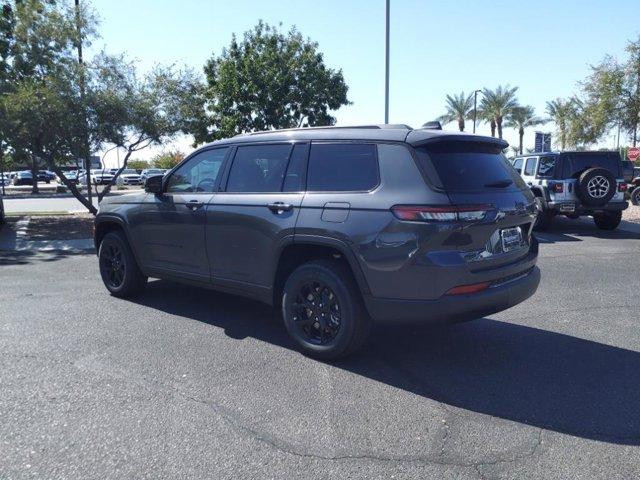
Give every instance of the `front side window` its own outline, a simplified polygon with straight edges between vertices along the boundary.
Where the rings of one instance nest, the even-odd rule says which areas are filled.
[[[214,192],[215,185],[220,174],[222,164],[226,155],[228,148],[220,148],[216,149],[206,150],[198,153],[172,173],[167,182],[167,186],[166,191],[170,193],[210,193]]]
[[[258,145],[238,147],[229,175],[226,192],[250,192],[254,193],[265,192],[280,192],[281,190],[292,147],[290,144],[276,144],[272,145]]]
[[[531,176],[535,174],[535,172],[536,158],[528,158],[526,162],[525,168],[524,175]]]
[[[308,169],[307,191],[369,191],[378,185],[379,181],[378,165],[375,144],[370,144],[345,143],[343,144],[315,144],[311,146]]]
[[[520,174],[522,173],[522,169],[523,161],[525,161],[521,158],[518,158],[517,160],[516,158],[513,164],[514,169]]]

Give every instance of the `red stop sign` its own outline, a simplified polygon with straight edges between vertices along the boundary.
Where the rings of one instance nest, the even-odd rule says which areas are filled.
[[[628,158],[633,161],[635,161],[639,156],[640,158],[640,148],[635,147],[631,147],[628,151]]]

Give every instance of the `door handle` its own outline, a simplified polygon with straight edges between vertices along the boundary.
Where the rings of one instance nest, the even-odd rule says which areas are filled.
[[[269,208],[272,212],[277,213],[281,213],[285,211],[290,211],[293,209],[293,205],[281,202],[273,202],[275,203],[271,203],[267,204],[267,208]]]
[[[186,207],[191,210],[196,210],[200,208],[204,205],[204,203],[198,200],[191,200],[185,204]]]

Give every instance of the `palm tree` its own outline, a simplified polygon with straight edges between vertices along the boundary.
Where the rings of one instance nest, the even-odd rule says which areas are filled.
[[[574,98],[566,99],[557,98],[554,100],[548,101],[546,105],[546,112],[550,117],[551,120],[556,124],[559,136],[561,149],[564,150],[567,144],[570,132],[571,122],[576,110],[576,102]]]
[[[505,126],[509,128],[513,128],[518,130],[519,138],[519,145],[518,150],[521,155],[523,152],[523,140],[525,128],[538,125],[545,123],[543,118],[535,116],[535,112],[533,106],[520,106],[514,108],[506,120]]]
[[[518,107],[518,103],[515,94],[519,87],[513,87],[508,86],[498,86],[495,90],[483,89],[483,97],[480,106],[480,110],[481,118],[490,123],[491,129],[491,134],[494,138],[497,128],[498,137],[502,139],[502,129],[504,119],[510,115],[514,108]]]
[[[446,113],[437,119],[444,123],[449,123],[454,121],[458,121],[458,127],[461,132],[464,131],[465,125],[465,120],[470,118],[473,108],[473,95],[466,95],[463,91],[458,95],[455,94],[446,96]]]

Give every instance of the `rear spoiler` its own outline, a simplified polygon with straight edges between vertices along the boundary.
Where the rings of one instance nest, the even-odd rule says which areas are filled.
[[[415,147],[430,144],[442,142],[467,142],[493,144],[503,150],[510,145],[505,140],[494,137],[490,137],[478,135],[452,132],[446,132],[434,130],[417,129],[409,132],[405,141]]]

